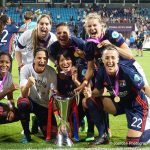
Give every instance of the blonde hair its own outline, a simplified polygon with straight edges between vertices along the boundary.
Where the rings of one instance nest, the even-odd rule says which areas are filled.
[[[37,49],[37,43],[38,35],[37,28],[33,30],[31,35],[32,41],[32,45],[33,51]],[[39,16],[37,20],[37,23],[38,25],[41,19],[46,17],[49,21],[49,22],[52,26],[52,20],[50,16],[51,15],[43,14]]]
[[[106,29],[106,22],[105,24],[104,19],[103,21],[101,15],[97,14],[99,13],[94,12],[92,13],[90,13],[85,17],[84,22],[84,27],[88,26],[87,25],[87,22],[91,19],[97,19],[104,29],[105,27]]]
[[[51,15],[45,14],[40,15],[37,19],[37,23],[39,23],[42,18],[47,18],[48,19],[50,24],[52,24],[52,20],[50,16]]]

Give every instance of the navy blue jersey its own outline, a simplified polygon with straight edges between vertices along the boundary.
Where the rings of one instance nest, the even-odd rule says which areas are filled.
[[[10,52],[11,50],[12,42],[13,38],[13,34],[18,32],[19,31],[19,27],[18,29],[15,25],[9,24],[11,25],[7,25],[5,26],[3,32],[2,30],[2,35],[0,39],[0,51]]]
[[[66,76],[66,78],[65,79],[61,79],[58,75],[57,82],[57,90],[59,91],[60,95],[68,96],[73,94],[70,93],[74,93],[73,92],[76,87],[76,86],[72,80],[72,77],[70,76]]]
[[[90,41],[86,43],[85,49],[86,57],[87,61],[90,61],[94,59],[95,57],[95,60],[100,62],[101,64],[101,59],[103,48],[99,48],[97,47],[98,43],[96,42]],[[116,31],[114,31],[110,29],[106,30],[105,34],[101,40],[100,39],[99,43],[105,40],[108,40],[113,44],[118,47],[120,47],[125,41],[123,37]]]
[[[68,95],[68,93],[73,92],[76,87],[76,86],[73,81],[71,76],[66,76],[66,77],[65,79],[61,79],[58,75],[57,82],[57,88],[60,93],[60,94],[64,95]],[[81,62],[78,66],[77,71],[78,69],[78,78],[79,82],[80,82],[82,83],[84,79],[87,68],[87,66],[82,63]],[[93,80],[92,82],[94,82]]]
[[[79,49],[83,51],[85,46],[85,42],[81,39],[74,37],[70,37],[70,44],[66,47],[65,48],[61,47],[61,46],[58,41],[55,42],[50,46],[49,51],[50,57],[51,55],[54,59],[55,60],[56,60],[58,55],[60,54],[65,50],[69,50],[75,52],[76,49]]]
[[[143,87],[145,83],[144,82],[142,77],[135,69],[123,64],[119,64],[119,73],[118,77],[119,87],[119,95],[117,95],[121,98],[121,102],[123,100],[127,101],[132,99],[133,101],[133,97],[135,97]],[[115,97],[113,90],[115,86],[115,83],[116,77],[108,76],[106,72],[104,67],[101,67],[98,72],[96,77],[96,81],[95,86],[98,90],[104,89],[102,88],[106,87],[110,93],[111,96],[114,97]]]

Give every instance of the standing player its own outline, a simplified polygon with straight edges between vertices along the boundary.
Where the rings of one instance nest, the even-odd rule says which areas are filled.
[[[61,23],[56,26],[56,32],[57,40],[59,40],[55,42],[50,46],[49,51],[50,57],[54,62],[56,59],[58,54],[60,54],[65,50],[67,49],[74,52],[74,56],[76,59],[81,58],[85,57],[84,56],[84,51],[83,51],[85,46],[85,42],[82,40],[78,38],[74,37],[73,38],[70,34],[69,26],[65,23]]]
[[[0,51],[7,52],[11,54],[12,52],[12,46],[14,35],[14,33],[22,32],[24,30],[19,30],[19,28],[12,24],[11,21],[10,17],[9,17],[6,15],[2,15],[0,18]]]
[[[37,28],[25,31],[19,38],[17,47],[16,48],[16,59],[18,63],[18,67],[20,68],[21,67],[25,64],[29,64],[33,62],[33,51],[37,48],[45,48],[45,49],[50,46],[53,42],[57,40],[55,35],[51,32],[50,33],[52,22],[52,21],[49,15],[44,14],[40,16],[37,21]]]
[[[56,32],[57,40],[59,41],[54,42],[50,47],[49,52],[51,60],[53,60],[55,62],[57,60],[57,56],[63,54],[66,50],[71,52],[69,53],[74,55],[69,57],[73,59],[72,61],[74,61],[74,65],[78,68],[79,65],[84,67],[82,67],[83,68],[84,68],[83,70],[81,70],[82,74],[85,72],[85,68],[87,67],[87,65],[84,58],[84,54],[85,42],[82,40],[78,38],[71,36],[70,33],[69,26],[65,23],[61,23],[56,26]],[[94,125],[93,127],[92,121],[90,121],[88,122],[92,124],[89,124],[90,129],[89,127],[87,135],[87,140],[93,139],[94,133]],[[79,105],[79,116],[81,116],[81,118],[79,117],[80,122],[82,121],[80,120],[84,115],[82,106],[82,102],[80,102]],[[81,81],[81,83],[83,79],[82,77]],[[88,119],[89,120],[89,118],[87,115]],[[88,111],[87,114],[88,115]],[[81,69],[81,66],[80,68]]]
[[[89,102],[95,97],[100,96],[103,91],[105,86],[107,88],[110,94],[110,98],[105,96],[101,98],[103,105],[103,109],[109,113],[114,114],[112,115],[118,116],[116,115],[126,114],[128,130],[126,141],[127,146],[137,146],[141,144],[149,141],[150,137],[150,126],[146,125],[150,123],[148,116],[148,95],[150,98],[150,90],[149,86],[145,85],[144,81],[141,75],[139,74],[134,66],[130,66],[126,65],[120,61],[120,64],[119,61],[119,54],[117,49],[113,45],[109,45],[104,48],[102,56],[102,62],[105,64],[99,70],[97,74],[95,86],[95,88],[92,93],[90,89],[91,88],[85,88],[85,93],[84,93],[87,99],[87,104],[92,112],[92,115],[96,108],[97,107],[94,108],[89,105]],[[95,117],[99,117],[98,113],[97,116]]]
[[[135,56],[139,56],[143,57],[143,48],[142,50],[143,46],[143,43],[145,39],[145,34],[144,29],[142,26],[141,29],[138,35],[136,40],[137,50],[137,55]]]
[[[19,28],[23,29],[27,29],[26,30],[30,29],[34,29],[37,25],[37,23],[33,21],[32,22],[34,15],[31,11],[27,11],[26,13],[25,11],[24,18],[24,24]]]

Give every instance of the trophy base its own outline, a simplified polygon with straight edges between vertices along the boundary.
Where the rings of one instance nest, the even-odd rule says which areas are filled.
[[[66,136],[62,134],[58,134],[57,137],[55,144],[58,146],[70,146],[70,148],[73,144],[72,140],[67,136]]]

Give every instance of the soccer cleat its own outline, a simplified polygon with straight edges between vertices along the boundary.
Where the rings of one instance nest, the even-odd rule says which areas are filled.
[[[90,132],[88,134],[87,132],[87,137],[85,139],[86,142],[94,141],[94,134]]]
[[[92,142],[89,144],[92,146],[104,144],[109,144],[109,139],[107,134],[105,134],[101,137],[98,137]]]
[[[31,140],[31,136],[29,135],[24,135],[24,136],[21,141],[21,143],[26,144],[30,142]]]

